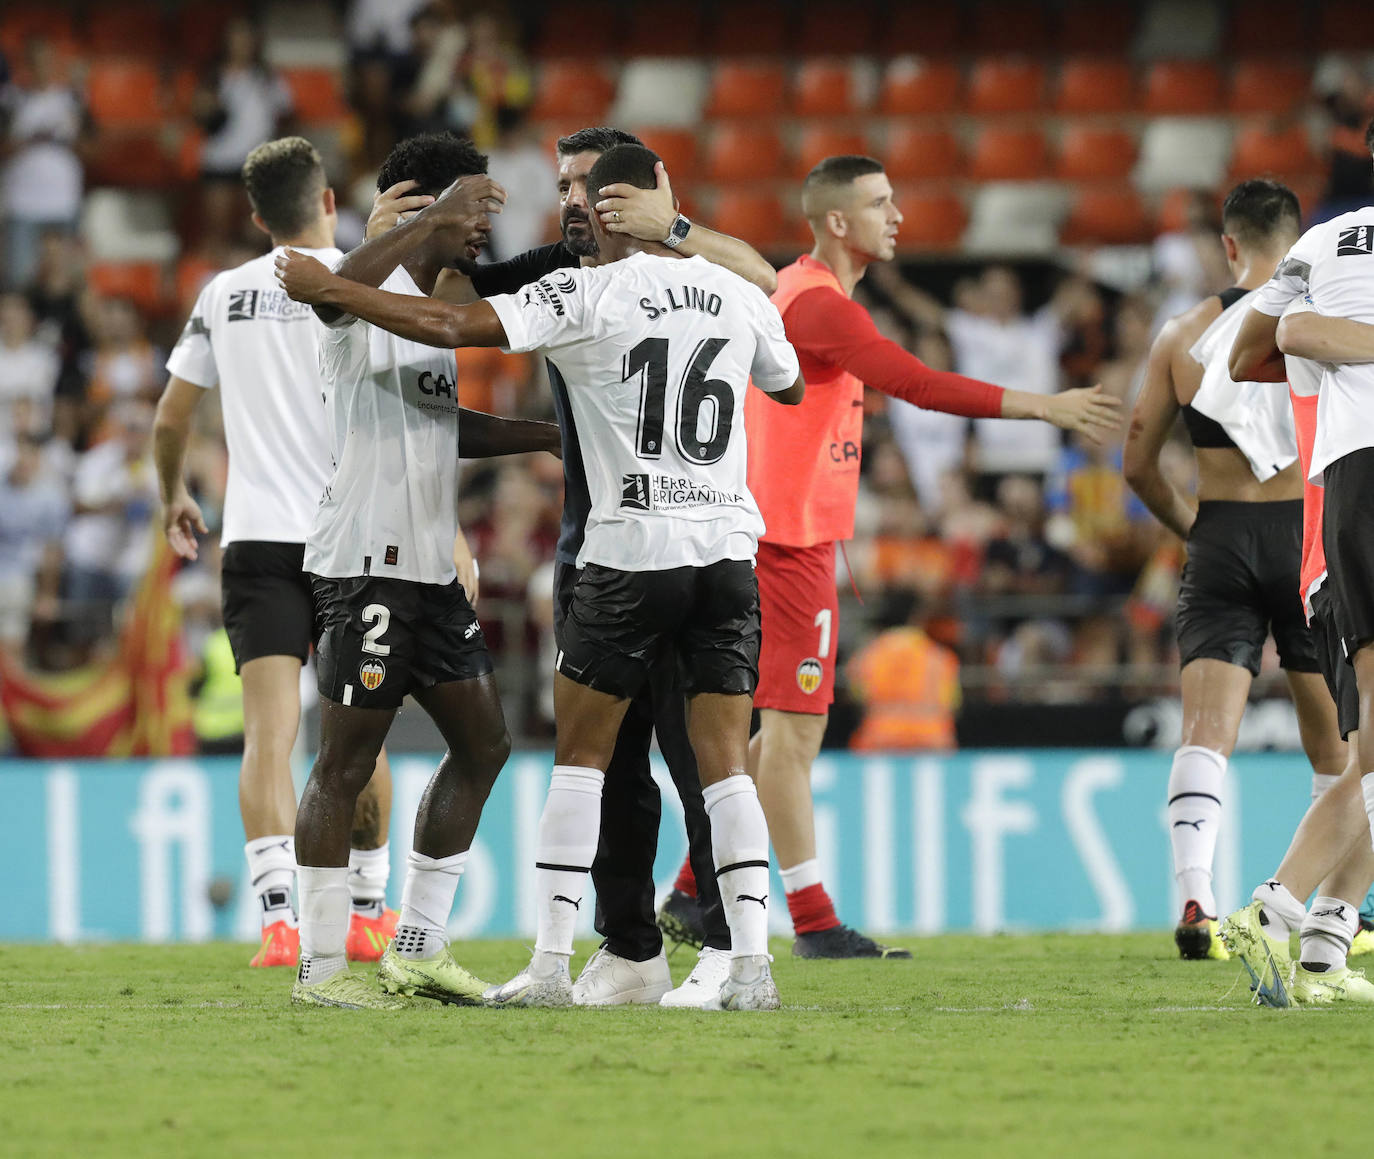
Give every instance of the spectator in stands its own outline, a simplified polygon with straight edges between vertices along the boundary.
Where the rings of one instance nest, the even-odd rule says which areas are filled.
[[[144,320],[132,303],[125,299],[112,298],[99,301],[94,312],[95,347],[87,359],[87,439],[92,445],[111,437],[115,430],[106,421],[112,407],[125,400],[136,399],[156,403],[165,377],[162,352],[147,339]]]
[[[482,260],[501,261],[536,248],[558,238],[559,206],[557,195],[557,171],[547,149],[540,144],[523,109],[507,106],[497,111],[498,142],[488,151],[488,174],[507,190],[519,190],[519,196],[510,198],[500,214],[493,218],[489,244],[482,256]]]
[[[27,45],[28,82],[9,88],[6,136],[0,140],[0,215],[4,220],[4,254],[5,284],[12,289],[26,287],[37,263],[41,235],[47,229],[74,230],[81,211],[84,181],[83,156],[90,142],[90,119],[80,95],[61,75],[54,46],[44,38],[32,38]]]
[[[46,434],[51,424],[60,367],[58,356],[51,347],[38,339],[34,315],[27,298],[14,292],[0,295],[0,430],[15,429],[14,404],[20,399],[30,399],[41,433]]]
[[[1157,330],[1166,320],[1188,310],[1209,294],[1219,292],[1232,283],[1221,241],[1220,202],[1214,191],[1195,189],[1188,192],[1180,228],[1159,234],[1152,247],[1152,263],[1155,276],[1165,292],[1156,309],[1153,330]]]
[[[18,651],[25,647],[32,618],[51,620],[56,614],[62,538],[71,511],[62,486],[45,473],[42,444],[33,435],[23,434],[16,438],[11,462],[0,479],[0,648]]]
[[[1000,530],[986,545],[980,587],[983,595],[1038,596],[1063,594],[1068,589],[1072,566],[1067,556],[1051,544],[1045,534],[1046,514],[1040,485],[1030,476],[1010,475],[1000,480],[997,490],[997,512],[1001,522]]]
[[[1314,89],[1326,118],[1326,130],[1328,173],[1321,201],[1309,219],[1309,226],[1374,202],[1374,174],[1371,170],[1369,149],[1365,142],[1365,128],[1369,122],[1374,99],[1365,75],[1351,62],[1343,58],[1330,58],[1319,67],[1314,78]]]
[[[396,81],[407,85],[400,99],[399,133],[403,136],[449,129],[465,133],[479,111],[476,100],[462,85],[461,64],[468,40],[467,30],[459,20],[450,0],[432,0],[412,16],[411,25],[411,59],[406,65],[397,67]]]
[[[476,101],[476,109],[470,125],[471,135],[480,149],[489,149],[497,142],[497,116],[503,108],[526,108],[532,100],[532,76],[518,46],[500,18],[492,12],[477,12],[469,22],[467,46],[460,64],[460,76],[466,89]]]
[[[396,139],[395,110],[397,92],[407,90],[416,73],[412,44],[412,20],[427,4],[427,0],[351,0],[347,21],[347,33],[350,57],[350,97],[361,121],[362,133],[361,168],[376,169],[390,151]]]
[[[944,475],[953,470],[961,470],[968,460],[971,425],[969,420],[961,416],[919,408],[900,399],[888,399],[888,415],[894,438],[905,460],[914,488],[922,506],[928,513],[940,510]],[[921,327],[911,349],[913,354],[934,370],[953,371],[953,352],[947,337],[938,329]]]
[[[1112,322],[1113,352],[1112,357],[1099,366],[1097,376],[1105,391],[1122,400],[1124,409],[1132,407],[1143,382],[1151,339],[1154,312],[1148,300],[1141,293],[1124,296],[1119,302]]]
[[[239,173],[249,152],[263,141],[287,134],[293,111],[291,94],[283,79],[266,64],[258,30],[247,17],[238,17],[228,24],[219,61],[194,94],[192,109],[195,119],[207,135],[201,152],[202,224],[211,240],[227,240],[241,218],[240,231],[250,230],[246,201]]]

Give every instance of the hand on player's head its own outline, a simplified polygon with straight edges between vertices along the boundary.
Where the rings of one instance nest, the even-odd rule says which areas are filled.
[[[1105,393],[1099,384],[1092,387],[1068,390],[1051,397],[1048,418],[1056,426],[1079,433],[1094,443],[1100,443],[1120,428],[1121,401],[1114,396]]]
[[[641,240],[659,242],[666,238],[677,215],[676,203],[665,167],[660,161],[655,167],[657,184],[655,189],[644,189],[625,183],[608,185],[597,191],[598,199],[594,207],[599,216],[602,228],[607,233],[625,234]]]
[[[286,247],[275,259],[275,271],[278,283],[293,300],[313,304],[320,302],[322,293],[335,276],[325,265],[314,258]]]
[[[469,174],[456,179],[424,212],[440,226],[461,226],[485,215],[500,213],[507,197],[505,189],[486,174]]]
[[[374,203],[366,225],[365,237],[369,239],[387,232],[398,224],[403,215],[415,212],[434,203],[435,198],[427,194],[416,194],[412,192],[419,183],[414,180],[405,180],[394,184],[384,191],[379,191],[374,197]]]

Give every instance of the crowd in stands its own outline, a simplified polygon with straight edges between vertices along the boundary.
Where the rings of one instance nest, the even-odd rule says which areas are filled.
[[[130,178],[174,227],[154,283],[126,280],[108,260],[101,193],[119,181],[120,139],[92,115],[97,55],[74,39],[33,31],[0,39],[0,650],[38,671],[69,671],[112,649],[123,606],[148,564],[158,505],[148,437],[168,351],[203,280],[262,251],[237,175],[246,153],[261,140],[293,130],[319,137],[341,195],[340,246],[357,244],[380,159],[405,134],[438,128],[470,133],[491,156],[491,173],[513,192],[492,239],[496,259],[556,238],[557,208],[548,121],[534,120],[544,68],[526,30],[500,10],[442,0],[354,0],[341,7],[337,86],[325,97],[272,64],[267,22],[222,11],[191,75],[170,80],[181,113],[155,131],[176,180]],[[1077,700],[1166,689],[1175,681],[1171,615],[1182,552],[1123,485],[1120,441],[1089,446],[1040,424],[966,420],[922,411],[869,392],[858,530],[836,567],[843,598],[840,684],[866,713],[836,714],[856,747],[948,746],[960,697]],[[1149,342],[1161,321],[1229,283],[1217,232],[1220,189],[1179,190],[1152,243],[1125,248],[1060,250],[1054,262],[969,261],[950,251],[874,269],[858,293],[886,333],[931,365],[1041,393],[1097,383],[1129,405],[1140,386]],[[508,715],[524,739],[547,737],[551,726],[551,562],[562,497],[558,462],[535,458],[468,464],[461,519],[483,570],[480,612],[514,702]],[[1361,137],[1371,109],[1370,77],[1356,62],[1332,57],[1317,65],[1304,113],[1326,118],[1328,179],[1319,199],[1332,211],[1370,197],[1370,168]],[[191,653],[207,656],[218,633],[216,512],[223,499],[226,460],[215,407],[208,407],[188,463],[194,490],[213,530],[199,560],[176,580]],[[471,350],[458,355],[462,404],[507,415],[551,416],[541,365],[529,357]],[[1183,442],[1169,448],[1168,465],[1185,483],[1193,462]],[[799,240],[767,252],[781,264],[803,249]]]

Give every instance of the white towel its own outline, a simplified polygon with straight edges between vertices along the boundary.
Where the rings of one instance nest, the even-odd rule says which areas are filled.
[[[1226,308],[1189,349],[1189,355],[1204,368],[1203,380],[1191,404],[1194,409],[1219,423],[1247,459],[1256,478],[1263,483],[1298,459],[1295,431],[1287,392],[1280,383],[1231,381],[1228,367],[1229,353],[1248,309],[1251,291]]]

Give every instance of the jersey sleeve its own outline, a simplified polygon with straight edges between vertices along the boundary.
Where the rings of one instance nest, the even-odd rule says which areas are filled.
[[[508,354],[554,349],[587,336],[590,321],[586,305],[588,289],[586,276],[582,270],[561,269],[526,286],[516,294],[499,295],[486,299],[498,315],[506,334],[507,342],[503,348]]]
[[[775,393],[786,389],[795,383],[800,374],[798,358],[786,335],[782,319],[774,305],[765,299],[758,308],[757,342],[751,370],[753,384],[768,393]]]
[[[220,380],[209,326],[211,282],[200,291],[188,320],[166,363],[166,368],[170,374],[204,389],[214,388]]]
[[[1001,415],[1003,390],[995,385],[929,367],[879,332],[867,310],[834,289],[817,287],[799,295],[788,308],[785,320],[787,335],[796,350],[848,371],[868,386],[922,408],[975,418],[995,418]]]
[[[1280,263],[1271,279],[1258,289],[1250,301],[1250,306],[1260,313],[1273,317],[1281,316],[1292,301],[1309,294],[1312,267],[1320,251],[1320,240],[1325,231],[1322,224],[1307,231],[1292,248]]]

